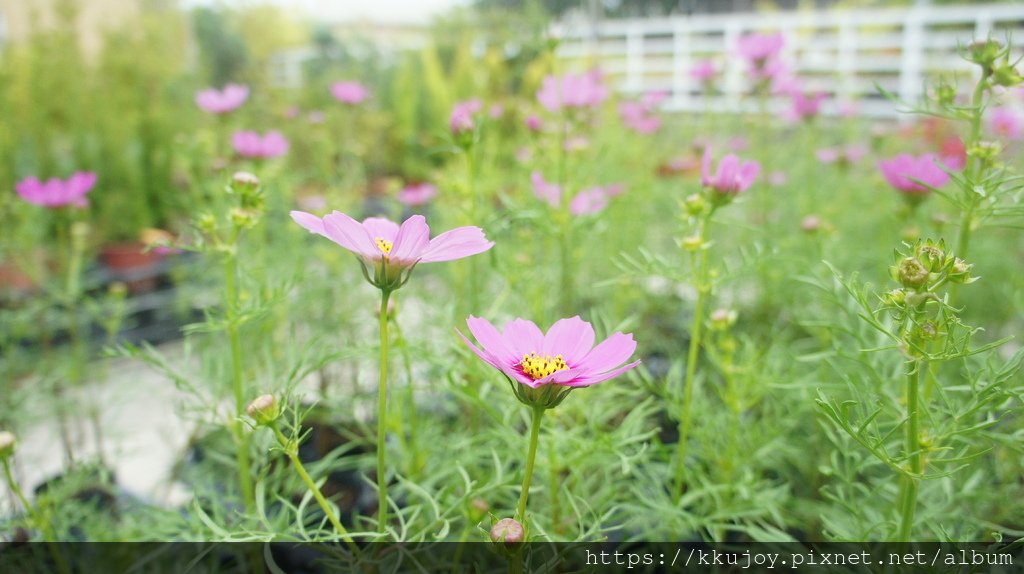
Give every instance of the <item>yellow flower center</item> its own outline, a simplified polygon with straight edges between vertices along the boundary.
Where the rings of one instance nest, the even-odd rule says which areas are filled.
[[[393,242],[380,238],[375,238],[374,240],[379,249],[385,254],[390,254],[393,247]]]
[[[535,380],[539,380],[556,372],[569,369],[561,354],[553,357],[538,355],[535,351],[524,356],[520,364],[523,372]]]

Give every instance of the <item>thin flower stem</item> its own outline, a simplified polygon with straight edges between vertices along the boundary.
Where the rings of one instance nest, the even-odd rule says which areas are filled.
[[[380,356],[377,425],[377,479],[379,503],[378,510],[378,528],[381,533],[386,532],[388,508],[386,468],[386,438],[387,416],[387,380],[388,358],[388,315],[387,311],[390,294],[390,290],[382,289],[382,294],[379,315],[380,345]]]
[[[3,458],[2,463],[6,480],[10,489],[21,503],[33,526],[42,533],[44,541],[51,543],[46,545],[57,566],[58,571],[64,574],[69,574],[70,570],[60,551],[60,545],[52,543],[58,542],[56,535],[50,522],[34,505],[30,504],[16,479],[14,478],[9,458]]]
[[[917,503],[919,476],[923,471],[923,463],[920,448],[919,413],[919,387],[920,373],[922,366],[919,361],[914,361],[910,365],[907,375],[906,399],[907,407],[906,448],[909,455],[910,469],[915,476],[906,476],[902,477],[901,494],[901,520],[897,537],[897,541],[910,541],[913,528],[914,515]]]
[[[227,317],[227,334],[229,341],[232,366],[232,387],[235,400],[236,416],[230,426],[236,445],[236,461],[238,469],[240,489],[246,509],[250,513],[255,507],[255,493],[251,475],[251,466],[249,458],[249,441],[240,421],[246,409],[242,369],[241,347],[237,319],[237,259],[233,252],[226,256],[224,265],[225,283],[225,302]]]
[[[479,205],[479,201],[477,186],[477,174],[476,147],[480,144],[476,141],[473,146],[465,151],[466,167],[467,189],[470,201],[470,221],[472,225],[478,225]],[[478,313],[480,297],[479,292],[480,273],[477,258],[470,258],[469,296],[470,308],[471,313]]]
[[[690,331],[690,337],[683,391],[683,400],[679,419],[674,492],[676,497],[681,497],[684,485],[685,471],[685,459],[689,434],[692,422],[692,405],[697,363],[702,340],[704,319],[704,307],[711,287],[707,283],[706,263],[707,251],[703,245],[706,237],[707,215],[699,222],[698,236],[702,245],[698,253],[692,254],[691,263],[694,272],[697,292],[693,319]]]
[[[275,423],[270,423],[270,427],[273,431],[279,444],[286,454],[300,477],[342,539],[347,543],[354,553],[358,555],[359,549],[344,526],[340,521],[332,508],[306,470],[297,453],[297,446],[283,434]]]
[[[533,473],[541,423],[545,408],[541,406],[537,406],[533,408],[530,439],[526,469],[516,515],[518,520],[525,524],[525,514],[529,491]]]
[[[985,90],[987,86],[988,78],[988,71],[983,71],[975,88],[972,96],[969,141],[965,144],[968,152],[979,144],[981,137],[981,129],[984,112],[983,107]],[[975,211],[977,207],[979,196],[972,190],[965,190],[964,194],[969,203],[967,209],[962,213],[957,247],[955,252],[958,257],[966,260],[973,227]],[[969,185],[975,185],[981,165],[980,159],[968,153],[966,171],[966,180]],[[954,287],[951,291],[951,300],[955,300],[958,288]]]

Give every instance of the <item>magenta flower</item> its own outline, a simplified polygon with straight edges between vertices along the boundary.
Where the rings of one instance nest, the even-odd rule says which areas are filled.
[[[478,98],[466,101],[460,102],[454,106],[450,116],[449,123],[450,131],[456,135],[469,132],[475,128],[474,115],[482,110],[482,103]]]
[[[811,119],[819,114],[822,103],[827,95],[823,93],[807,94],[797,91],[792,94],[792,98],[791,117],[798,120],[807,120]]]
[[[599,187],[594,187],[580,192],[574,197],[570,203],[570,212],[575,216],[594,214],[599,212],[606,208],[609,202],[611,195],[605,188]]]
[[[507,323],[501,333],[486,319],[470,316],[467,320],[468,328],[480,346],[475,345],[459,331],[461,337],[474,353],[506,376],[518,398],[526,404],[550,408],[562,401],[571,389],[592,386],[623,374],[639,364],[639,360],[623,365],[634,353],[636,345],[632,335],[616,332],[595,347],[595,334],[591,324],[577,316],[558,320],[545,334],[533,322],[519,318]]]
[[[525,125],[528,130],[535,132],[540,131],[543,127],[541,119],[537,116],[532,114],[526,117],[524,121]]]
[[[737,42],[737,53],[743,58],[755,63],[764,61],[774,58],[779,55],[785,43],[785,39],[781,31],[773,34],[750,33],[743,36]]]
[[[534,171],[531,175],[531,181],[533,186],[533,190],[536,197],[546,202],[551,206],[556,208],[560,206],[562,191],[559,185],[545,180],[539,171]]]
[[[1014,110],[1008,107],[998,107],[991,110],[989,117],[989,122],[990,128],[994,134],[1007,140],[1013,140],[1020,139],[1024,131],[1024,121],[1020,115]]]
[[[598,70],[593,70],[587,73],[579,74],[569,73],[562,76],[556,76],[550,75],[544,78],[541,88],[537,94],[537,99],[542,106],[552,112],[557,112],[564,108],[573,109],[594,108],[599,106],[608,97],[609,93]]]
[[[931,153],[918,156],[907,154],[901,154],[893,158],[879,162],[878,166],[883,176],[891,186],[901,193],[912,196],[923,196],[929,194],[932,188],[939,188],[949,181],[949,176],[939,165],[939,159]]]
[[[286,154],[289,148],[289,141],[279,131],[271,131],[261,136],[258,132],[248,131],[240,131],[233,134],[232,144],[237,154],[243,157],[258,159],[263,159],[276,157]]]
[[[713,61],[709,59],[702,59],[695,64],[689,71],[691,77],[705,85],[715,78],[718,72],[716,67]]]
[[[369,90],[361,83],[354,81],[344,81],[335,83],[331,86],[330,91],[336,100],[347,105],[357,105],[366,100],[369,96]]]
[[[42,182],[35,177],[29,177],[15,184],[15,190],[20,197],[31,204],[51,208],[57,208],[65,206],[71,206],[83,208],[89,204],[86,196],[95,184],[97,177],[94,172],[77,172],[66,180],[55,178]]]
[[[219,114],[225,114],[235,110],[245,103],[249,95],[249,89],[247,86],[238,84],[227,84],[221,91],[213,88],[200,91],[196,94],[195,99],[197,106],[208,113]]]
[[[622,102],[619,106],[619,114],[625,126],[640,134],[650,134],[656,132],[661,126],[661,120],[653,113],[655,106],[668,96],[663,92],[647,94],[638,101],[630,101]]]
[[[741,163],[738,157],[732,154],[727,155],[720,161],[717,171],[712,174],[712,157],[710,147],[706,147],[703,155],[701,167],[702,177],[702,185],[712,189],[723,196],[730,196],[738,194],[748,189],[753,183],[760,171],[760,164],[755,161],[748,161]]]
[[[487,239],[480,227],[462,227],[450,230],[430,240],[430,229],[422,215],[413,215],[400,225],[387,219],[375,217],[367,218],[361,223],[343,213],[335,211],[321,218],[312,214],[300,211],[292,211],[290,215],[295,222],[312,233],[323,236],[359,256],[367,279],[378,288],[389,291],[399,288],[408,280],[408,273],[403,278],[403,272],[420,263],[450,261],[478,254],[490,249],[495,244]],[[374,276],[370,277],[367,265],[373,268]]]
[[[427,203],[437,195],[437,190],[435,186],[429,183],[421,182],[423,183],[413,183],[406,186],[398,192],[398,201],[404,205],[411,207],[421,206]]]

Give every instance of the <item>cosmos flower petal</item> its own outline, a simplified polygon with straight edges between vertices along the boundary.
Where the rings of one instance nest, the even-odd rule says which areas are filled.
[[[325,235],[325,229],[323,219],[315,215],[302,211],[294,210],[290,212],[291,219],[311,233],[322,235]]]
[[[487,240],[483,230],[478,227],[468,226],[453,229],[441,234],[429,241],[429,245],[419,258],[421,262],[437,262],[454,260],[484,252],[493,247],[494,243]]]
[[[516,364],[521,360],[521,356],[517,355],[514,349],[509,346],[506,340],[498,330],[488,320],[472,316],[467,319],[467,324],[470,331],[476,339],[487,352],[492,355],[502,364]]]
[[[586,369],[591,373],[602,373],[616,367],[626,361],[632,355],[636,348],[636,343],[631,334],[624,334],[620,332],[616,332],[592,349],[577,366]]]
[[[618,376],[634,368],[642,362],[638,360],[613,370],[605,373],[584,375],[574,380],[563,383],[567,386],[574,387],[584,387],[589,386],[609,380]]]
[[[339,212],[334,212],[324,218],[325,235],[330,239],[345,248],[367,258],[379,260],[382,255],[363,225],[346,214]]]
[[[390,258],[394,261],[401,263],[413,263],[420,258],[430,243],[429,235],[430,231],[423,215],[413,215],[403,222],[395,236]]]
[[[521,318],[517,318],[506,325],[503,332],[503,336],[506,340],[510,348],[519,357],[537,351],[543,347],[544,335],[540,329],[532,322]]]
[[[554,356],[560,353],[569,365],[575,365],[586,356],[593,347],[595,338],[595,333],[590,323],[584,321],[578,316],[561,319],[551,326],[545,336],[543,343],[539,352],[544,355]]]

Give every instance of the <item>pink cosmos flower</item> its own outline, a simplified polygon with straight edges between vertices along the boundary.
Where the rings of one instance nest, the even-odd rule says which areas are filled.
[[[926,195],[930,193],[932,188],[942,187],[949,179],[949,175],[939,167],[939,160],[935,155],[930,153],[915,157],[909,154],[901,154],[893,158],[879,162],[878,166],[883,176],[891,186],[902,193],[910,195]]]
[[[552,112],[556,112],[564,108],[594,108],[600,105],[609,95],[608,89],[603,83],[601,72],[595,70],[581,74],[568,73],[562,76],[556,76],[550,75],[544,78],[541,88],[537,94],[537,99],[542,106]]]
[[[941,158],[942,163],[952,170],[959,171],[965,167],[967,160],[966,146],[960,138],[954,135],[947,138],[942,142],[939,153]]]
[[[344,81],[335,83],[330,88],[332,94],[338,101],[347,105],[357,105],[366,100],[369,96],[369,89],[359,82],[353,81]]]
[[[435,186],[429,183],[413,183],[406,186],[398,192],[398,201],[404,205],[411,207],[421,206],[427,203],[437,195],[437,190]]]
[[[625,126],[640,134],[648,134],[656,132],[661,126],[661,119],[654,115],[654,110],[656,106],[667,98],[668,94],[664,92],[653,92],[643,95],[639,101],[628,101],[620,103],[618,111]]]
[[[235,110],[245,103],[249,95],[249,89],[247,86],[238,84],[227,84],[221,91],[213,88],[200,91],[196,94],[195,99],[197,106],[208,113],[219,114],[225,114]]]
[[[403,272],[419,263],[450,261],[478,254],[490,249],[495,244],[487,240],[482,229],[470,226],[453,229],[430,239],[430,229],[422,215],[413,215],[399,225],[385,218],[373,217],[365,219],[362,223],[339,211],[335,211],[323,217],[300,211],[293,211],[289,214],[295,222],[312,233],[323,236],[359,256],[368,280],[377,287],[390,290],[398,289],[408,279],[408,275],[402,277]],[[375,276],[371,279],[365,265],[372,267]]]
[[[482,107],[482,103],[478,98],[466,101],[460,102],[455,105],[451,113],[449,121],[450,131],[454,134],[460,134],[472,131],[475,126],[474,119],[474,115],[481,111]]]
[[[544,334],[534,322],[519,318],[508,323],[501,333],[486,319],[470,316],[467,320],[468,328],[480,346],[475,345],[459,331],[460,336],[475,354],[504,374],[512,384],[518,397],[523,390],[520,384],[535,390],[552,384],[558,390],[592,386],[618,376],[636,367],[640,360],[623,365],[633,354],[637,344],[631,334],[614,333],[595,347],[595,334],[591,324],[577,316],[559,320]]]
[[[689,71],[691,77],[700,82],[705,84],[714,79],[718,72],[716,67],[713,61],[709,59],[702,59],[695,64]]]
[[[711,150],[708,146],[704,152],[701,168],[702,176],[702,185],[724,195],[736,195],[748,189],[753,183],[760,171],[760,164],[755,161],[748,161],[741,163],[738,157],[732,154],[727,155],[720,161],[717,171],[712,174],[712,159]]]
[[[808,120],[817,116],[820,111],[821,105],[827,95],[823,93],[808,94],[798,91],[791,94],[792,108],[791,106],[790,115],[793,119],[800,120]]]
[[[562,192],[559,185],[544,180],[543,176],[538,170],[531,173],[531,181],[533,185],[533,190],[536,197],[546,202],[551,206],[556,208],[560,206]]]
[[[83,208],[89,204],[86,195],[94,187],[97,177],[94,172],[77,172],[64,181],[55,177],[43,182],[34,177],[29,177],[15,184],[15,190],[20,197],[31,204],[51,208],[57,208],[65,206],[71,206]]]
[[[736,46],[738,55],[751,62],[763,62],[769,59],[775,58],[781,51],[785,43],[785,39],[781,31],[773,34],[749,33],[739,38]]]
[[[538,116],[531,114],[526,117],[524,121],[526,127],[531,131],[536,132],[542,130],[542,121]]]
[[[768,183],[774,187],[780,187],[786,184],[788,180],[788,177],[786,173],[782,171],[775,171],[768,175]]]
[[[493,119],[498,119],[504,115],[505,109],[501,104],[494,104],[489,107],[488,113],[489,117]]]
[[[610,195],[605,188],[595,187],[580,192],[574,197],[570,203],[570,212],[575,216],[594,214],[599,212],[606,208],[609,202]]]
[[[1008,107],[998,107],[991,110],[989,117],[989,124],[990,128],[994,134],[1007,140],[1013,140],[1020,139],[1024,131],[1024,121],[1016,111]]]
[[[232,139],[232,145],[238,155],[249,158],[262,159],[277,157],[286,154],[289,148],[289,141],[279,131],[271,131],[261,136],[258,132],[248,131],[234,132]]]
[[[824,148],[817,150],[816,156],[819,161],[824,164],[840,163],[846,165],[854,164],[864,157],[867,153],[867,147],[857,144],[853,144],[842,148]]]

